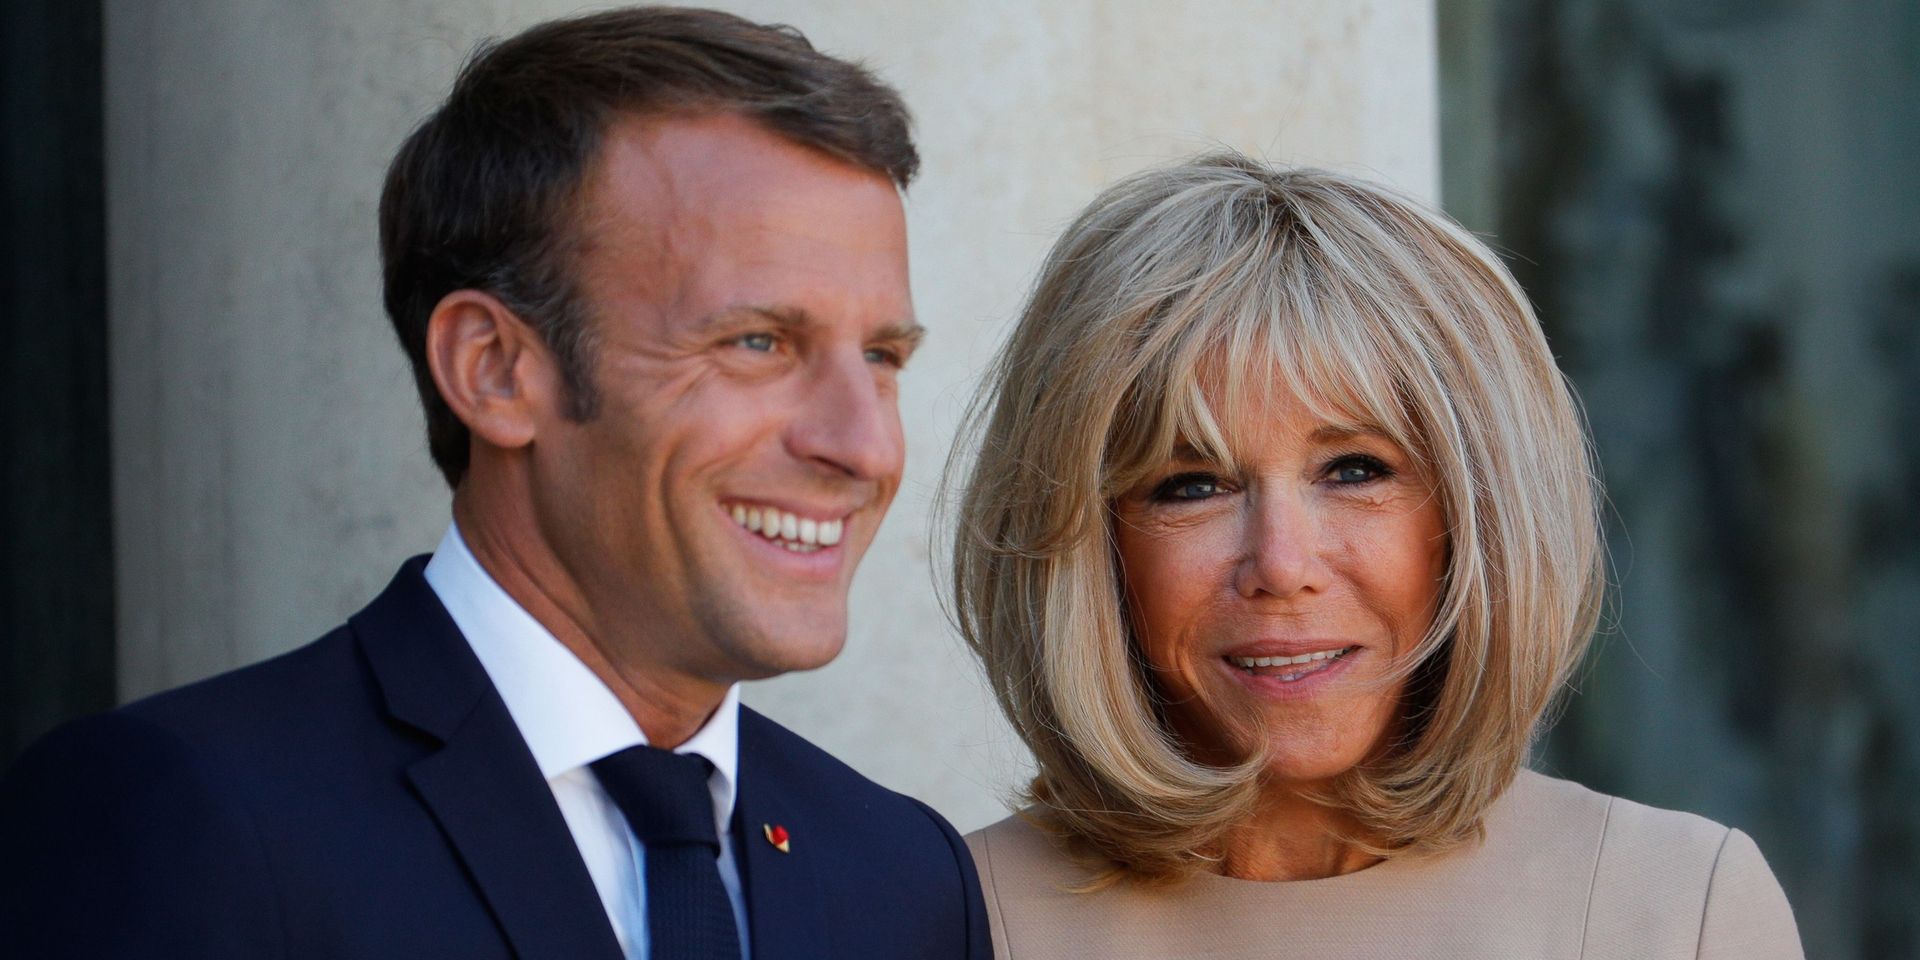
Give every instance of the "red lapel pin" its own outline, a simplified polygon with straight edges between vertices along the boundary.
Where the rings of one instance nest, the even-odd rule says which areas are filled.
[[[763,833],[768,842],[783,854],[790,853],[790,838],[788,832],[783,826],[770,824],[763,824]]]

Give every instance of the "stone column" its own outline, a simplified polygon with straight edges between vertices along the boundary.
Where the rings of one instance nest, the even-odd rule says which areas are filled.
[[[408,128],[443,95],[459,63],[476,42],[575,9],[573,3],[455,0],[258,4],[229,0],[108,3],[107,60],[114,454],[122,696],[137,696],[278,653],[316,636],[365,603],[404,556],[431,548],[447,522],[447,494],[430,466],[406,367],[379,308],[374,209],[383,167]],[[1286,3],[1061,2],[1048,4],[768,0],[730,5],[747,16],[796,24],[826,51],[866,60],[902,89],[916,114],[925,167],[909,201],[918,312],[933,334],[909,374],[902,401],[910,439],[908,480],[857,584],[848,650],[828,669],[751,686],[747,699],[886,784],[924,798],[967,830],[1001,816],[1000,795],[1020,777],[1021,754],[937,605],[928,508],[960,412],[1053,235],[1101,185],[1140,167],[1224,143],[1271,159],[1353,168],[1431,198],[1438,182],[1434,23],[1428,0],[1298,0]]]

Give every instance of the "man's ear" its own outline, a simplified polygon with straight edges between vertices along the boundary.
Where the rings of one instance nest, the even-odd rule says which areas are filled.
[[[442,397],[475,437],[499,448],[514,449],[532,443],[542,410],[558,398],[551,396],[556,378],[552,360],[536,332],[494,296],[478,290],[464,289],[449,293],[438,302],[428,319],[425,346],[430,369]]]

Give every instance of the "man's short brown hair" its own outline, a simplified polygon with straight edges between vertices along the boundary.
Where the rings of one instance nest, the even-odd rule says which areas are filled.
[[[552,21],[479,48],[462,69],[446,101],[407,138],[388,171],[379,209],[385,307],[408,356],[425,411],[431,456],[451,486],[457,486],[469,465],[469,433],[436,390],[426,355],[427,318],[445,295],[459,289],[486,290],[536,329],[561,363],[573,417],[593,417],[598,397],[591,376],[592,320],[576,289],[571,262],[577,200],[609,123],[616,117],[735,113],[751,118],[778,135],[887,176],[903,190],[919,167],[907,110],[898,93],[860,65],[821,54],[793,27],[757,24],[719,11],[641,6]]]

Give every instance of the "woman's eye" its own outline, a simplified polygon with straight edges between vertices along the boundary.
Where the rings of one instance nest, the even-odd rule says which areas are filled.
[[[1363,484],[1387,476],[1390,472],[1382,462],[1372,457],[1364,456],[1348,456],[1337,460],[1328,468],[1327,475],[1335,483],[1345,485]]]
[[[1219,478],[1205,474],[1180,474],[1163,481],[1154,489],[1153,498],[1160,501],[1194,501],[1207,499],[1225,493],[1225,486]]]
[[[774,334],[765,332],[747,333],[735,339],[735,344],[746,349],[758,352],[771,352],[777,347],[777,339]]]

